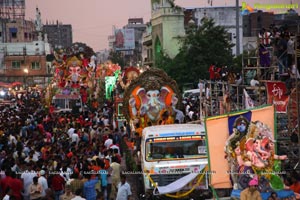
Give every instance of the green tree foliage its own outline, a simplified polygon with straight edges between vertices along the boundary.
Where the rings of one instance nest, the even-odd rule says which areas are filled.
[[[122,56],[121,51],[110,51],[108,59],[113,63],[118,64],[123,68],[125,65],[125,59],[123,55]]]
[[[212,19],[202,19],[202,25],[198,27],[192,26],[187,30],[186,37],[182,39],[182,46],[177,56],[173,59],[170,59],[162,50],[162,56],[156,60],[155,65],[160,68],[164,69],[167,73],[169,75],[176,80],[181,87],[184,83],[193,83],[198,82],[199,79],[209,79],[208,69],[211,64],[214,63],[219,67],[223,65],[232,66],[233,62],[232,50],[231,49],[234,45],[229,41],[228,32],[224,28],[220,26],[216,26]]]

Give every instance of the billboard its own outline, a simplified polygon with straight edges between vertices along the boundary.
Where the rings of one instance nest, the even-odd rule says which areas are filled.
[[[244,173],[235,170],[242,170],[242,168],[232,164],[239,163],[234,160],[237,156],[227,151],[230,150],[235,150],[229,144],[238,145],[242,147],[246,144],[246,140],[250,138],[255,138],[258,142],[259,138],[253,137],[260,133],[261,138],[268,133],[273,142],[275,137],[276,140],[275,113],[274,105],[255,108],[250,110],[245,110],[229,114],[206,118],[205,122],[207,137],[207,144],[209,155],[209,164],[211,175],[210,181],[212,186],[216,189],[233,187],[233,184],[240,180],[235,176]],[[247,124],[246,128],[243,130],[239,127],[242,124]],[[265,170],[268,166],[260,167],[261,170]],[[246,149],[241,149],[245,152],[246,152]],[[254,163],[253,168],[257,166]],[[242,131],[244,132],[237,132],[237,130]],[[271,164],[269,167],[274,167]],[[264,130],[261,130],[262,126]],[[244,158],[247,159],[246,155]]]
[[[115,49],[120,51],[124,51],[131,50],[135,48],[135,40],[134,29],[116,29],[115,32]]]

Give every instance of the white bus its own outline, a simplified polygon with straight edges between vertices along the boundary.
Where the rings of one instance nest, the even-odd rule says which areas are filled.
[[[173,193],[175,192],[189,190],[192,186],[187,183],[197,184],[195,189],[208,189],[208,178],[207,173],[203,172],[203,169],[208,165],[206,141],[205,140],[205,129],[203,125],[199,124],[174,124],[172,125],[165,125],[153,126],[144,128],[141,143],[141,166],[143,171],[144,185],[145,191],[146,193],[150,191],[155,195],[161,195]],[[201,174],[203,174],[201,182],[198,178]]]
[[[77,112],[82,112],[83,108],[81,96],[78,94],[65,95],[63,94],[55,94],[52,99],[52,103],[54,104],[55,108],[54,112],[58,113]]]

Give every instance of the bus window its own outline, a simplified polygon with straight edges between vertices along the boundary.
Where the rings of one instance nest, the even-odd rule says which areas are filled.
[[[66,105],[65,104],[65,99],[54,99],[54,102],[53,102],[56,108],[59,108],[64,109]]]
[[[147,160],[149,161],[158,159],[162,159],[183,158],[198,158],[207,155],[205,143],[205,140],[179,140],[177,141],[167,141],[146,143],[146,150]]]

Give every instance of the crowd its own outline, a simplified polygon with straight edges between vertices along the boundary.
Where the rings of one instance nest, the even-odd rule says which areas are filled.
[[[0,106],[0,166],[1,170],[0,185],[0,199],[32,200],[36,199],[53,200],[61,200],[82,199],[93,200],[100,199],[109,200],[113,199],[122,200],[131,195],[131,190],[130,186],[126,181],[126,177],[122,173],[121,165],[123,151],[122,142],[126,139],[127,135],[125,127],[118,128],[113,126],[111,119],[113,112],[111,104],[107,103],[104,107],[92,112],[88,110],[78,116],[70,114],[49,113],[45,107],[41,102],[41,98],[33,98],[29,93],[25,93],[10,104]]]

